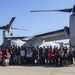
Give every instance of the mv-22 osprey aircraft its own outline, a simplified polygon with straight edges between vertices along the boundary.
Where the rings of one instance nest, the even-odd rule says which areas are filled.
[[[4,30],[3,33],[3,45],[9,45],[24,46],[31,46],[31,45],[35,47],[39,46],[40,47],[53,45],[51,46],[59,46],[59,44],[50,42],[51,41],[59,40],[66,39],[70,39],[70,43],[71,45],[75,45],[75,34],[74,36],[75,28],[75,6],[74,4],[73,8],[58,10],[33,10],[30,12],[48,12],[55,11],[68,12],[72,12],[72,14],[70,16],[70,21],[69,28],[67,27],[63,27],[65,28],[55,31],[49,32],[37,35],[35,35],[31,37],[26,36],[22,37],[13,37],[12,34],[11,30],[13,29],[17,29],[18,28],[13,28],[12,26],[13,20],[14,22],[15,17],[12,17],[12,18],[8,25],[0,27],[0,29]]]
[[[16,17],[12,17],[9,23],[10,24],[5,25],[7,26],[2,26],[1,25],[0,30],[3,30],[3,41],[2,45],[5,46],[17,45],[16,46],[18,45],[19,46],[24,44],[25,42],[24,43],[21,39],[25,38],[29,38],[24,36],[25,37],[14,37],[12,31],[13,29],[18,30],[22,30],[26,31],[28,30],[16,28],[12,27],[12,24]],[[18,42],[19,42],[19,43],[18,44]]]
[[[69,21],[69,27],[65,26],[67,27],[63,27],[65,28],[57,31],[55,31],[53,32],[49,34],[50,33],[48,33],[45,35],[50,34],[47,36],[51,36],[49,37],[51,38],[47,37],[51,40],[59,40],[66,39],[70,39],[69,42],[70,45],[74,46],[75,44],[75,6],[74,4],[73,8],[66,9],[54,10],[33,10],[30,12],[56,12],[54,11],[62,12],[66,12],[71,13],[72,11],[72,14],[70,16],[70,21],[69,19],[70,23]],[[66,31],[66,35],[65,33]]]
[[[12,27],[12,24],[16,17],[12,17],[9,23],[10,24],[8,24],[5,26],[0,27],[0,30],[3,30],[3,41],[2,45],[5,46],[10,46],[14,45],[17,46],[35,46],[33,47],[40,46],[40,47],[43,46],[41,47],[50,45],[55,46],[59,46],[59,44],[51,42],[46,42],[46,44],[44,40],[46,39],[43,39],[47,37],[42,36],[42,37],[41,39],[41,35],[31,36],[26,36],[20,37],[22,36],[18,37],[14,37],[12,31],[14,29],[18,30],[22,30],[27,31],[26,29],[21,29]],[[44,35],[43,33],[42,35]]]

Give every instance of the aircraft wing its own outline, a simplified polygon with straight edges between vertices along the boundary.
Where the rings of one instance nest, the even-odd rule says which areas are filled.
[[[10,39],[12,40],[19,39],[23,39],[28,37],[26,36],[22,36],[24,37],[6,37],[6,39]]]
[[[58,40],[69,39],[69,34],[68,36],[67,32],[63,31],[65,30],[63,29],[55,31],[54,31],[42,34],[36,35],[34,36],[36,40],[37,39],[43,39],[41,40],[45,39],[47,41],[53,41]]]
[[[39,40],[37,39],[42,40],[44,39],[46,41],[53,41],[58,40],[69,39],[69,34],[64,30],[66,29],[62,29],[54,31],[41,34],[33,36],[33,37],[28,36],[18,37],[6,37],[6,39],[15,39],[13,40],[18,39],[20,39],[24,41],[32,40],[36,40],[34,39]]]

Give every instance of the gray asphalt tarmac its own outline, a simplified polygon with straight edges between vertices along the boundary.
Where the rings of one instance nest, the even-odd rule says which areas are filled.
[[[63,67],[56,67],[42,66],[7,66],[9,67],[0,66],[0,75],[75,75],[75,66]]]

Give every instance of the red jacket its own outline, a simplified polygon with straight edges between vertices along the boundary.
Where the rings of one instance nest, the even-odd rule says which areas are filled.
[[[49,51],[50,58],[53,60],[54,60],[55,54],[54,50],[50,50],[52,51]]]

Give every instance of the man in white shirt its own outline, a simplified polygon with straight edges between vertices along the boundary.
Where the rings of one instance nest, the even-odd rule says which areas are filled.
[[[25,58],[25,49],[23,47],[20,51],[20,55],[21,63],[22,64],[26,63],[24,62]]]

